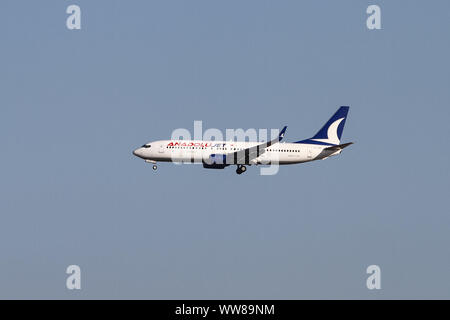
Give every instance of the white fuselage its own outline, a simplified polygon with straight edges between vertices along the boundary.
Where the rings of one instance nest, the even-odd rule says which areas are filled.
[[[221,155],[233,153],[253,147],[262,142],[239,142],[184,140],[161,140],[148,143],[134,151],[135,155],[151,162],[179,162],[202,163],[212,155]],[[322,159],[338,154],[342,151],[328,151],[324,150],[328,145],[307,144],[297,143],[275,143],[269,147],[258,157],[243,164],[269,164],[273,163],[282,164],[292,164]]]

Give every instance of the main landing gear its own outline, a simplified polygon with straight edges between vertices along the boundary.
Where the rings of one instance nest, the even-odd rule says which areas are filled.
[[[246,166],[244,165],[238,165],[236,171],[236,173],[240,175],[241,174],[245,172],[246,170]]]

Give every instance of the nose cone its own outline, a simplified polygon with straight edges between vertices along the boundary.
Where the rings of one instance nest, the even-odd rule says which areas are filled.
[[[143,152],[142,148],[138,148],[133,151],[133,155],[134,155],[141,158],[143,157]]]

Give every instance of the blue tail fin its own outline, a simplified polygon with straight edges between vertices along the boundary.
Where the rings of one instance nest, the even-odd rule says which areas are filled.
[[[327,122],[317,133],[316,135],[309,139],[296,142],[299,143],[321,144],[330,145],[339,145],[340,141],[343,131],[349,108],[348,106],[341,106],[336,112]]]

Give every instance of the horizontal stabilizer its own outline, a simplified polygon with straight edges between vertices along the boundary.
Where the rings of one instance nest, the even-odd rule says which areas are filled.
[[[354,143],[352,142],[348,143],[347,143],[339,145],[328,147],[323,150],[332,151],[338,151],[343,149],[347,147],[352,144]]]

